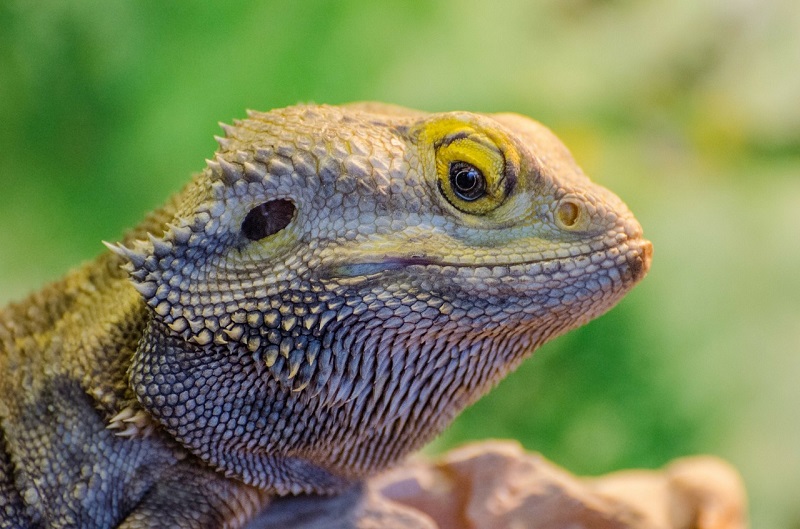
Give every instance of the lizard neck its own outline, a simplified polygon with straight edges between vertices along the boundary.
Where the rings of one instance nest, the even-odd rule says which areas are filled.
[[[74,357],[64,360],[66,365],[75,370],[74,376],[79,377],[85,390],[107,414],[116,415],[140,408],[130,387],[128,375],[130,364],[150,318],[146,303],[130,282],[129,272],[122,267],[128,262],[112,252],[106,252],[90,263],[72,273],[64,281],[69,283],[71,276],[76,275],[71,281],[77,285],[92,285],[77,303],[75,319],[65,327],[65,331],[71,329],[83,329],[81,343],[63,349]],[[177,206],[182,200],[183,193],[177,193],[170,197],[163,206],[149,213],[139,225],[125,233],[121,243],[127,244],[150,235],[161,235],[167,223],[174,217]]]
[[[127,278],[127,273],[120,269],[121,261],[117,256],[107,254],[98,258],[94,264],[104,271],[89,279],[96,290],[86,293],[80,300],[75,314],[68,317],[79,320],[68,324],[74,329],[85,329],[80,335],[72,338],[79,342],[65,349],[66,353],[74,356],[66,360],[66,364],[76,371],[73,376],[82,380],[82,385],[99,407],[112,414],[137,402],[129,387],[127,374],[131,359],[149,318],[146,306]]]
[[[74,270],[62,279],[31,295],[27,299],[11,305],[0,314],[0,340],[4,345],[0,349],[0,367],[5,372],[10,365],[24,376],[14,378],[32,387],[17,388],[26,391],[36,391],[44,381],[55,378],[65,378],[77,381],[99,408],[112,415],[135,400],[126,383],[128,365],[146,324],[147,314],[145,304],[127,279],[127,273],[120,268],[123,260],[112,254],[106,253]]]

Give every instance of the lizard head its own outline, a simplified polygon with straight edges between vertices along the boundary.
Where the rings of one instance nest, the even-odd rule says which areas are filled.
[[[622,200],[585,177],[559,139],[538,122],[513,114],[482,115],[463,112],[428,114],[374,103],[337,107],[303,106],[256,114],[225,128],[217,155],[180,195],[174,217],[161,234],[117,249],[126,256],[133,283],[145,300],[152,317],[130,368],[130,383],[141,405],[178,441],[211,464],[247,482],[281,492],[331,491],[347,480],[384,467],[423,444],[541,344],[607,311],[648,272],[652,247]]]

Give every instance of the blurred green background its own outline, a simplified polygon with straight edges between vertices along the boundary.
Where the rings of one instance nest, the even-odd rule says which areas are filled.
[[[215,148],[216,123],[243,116],[246,108],[264,110],[301,102],[336,103],[370,98],[430,110],[513,111],[533,116],[553,128],[570,147],[588,174],[626,199],[655,245],[654,264],[648,279],[607,316],[547,346],[466,413],[430,449],[441,450],[470,439],[510,436],[581,475],[632,467],[657,467],[674,457],[698,453],[719,454],[739,467],[749,489],[754,528],[800,528],[800,115],[800,5],[795,0],[671,1],[596,0],[401,2],[70,2],[1,0],[0,5],[0,302],[16,299],[101,251],[100,239],[114,240],[201,168]]]

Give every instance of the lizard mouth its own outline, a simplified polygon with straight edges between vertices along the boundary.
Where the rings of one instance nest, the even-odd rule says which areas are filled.
[[[634,281],[641,279],[649,269],[652,257],[652,243],[645,239],[632,239],[610,248],[578,254],[574,256],[506,262],[480,263],[449,262],[423,256],[385,256],[379,259],[343,264],[333,267],[330,271],[331,277],[350,278],[363,278],[377,274],[405,269],[414,266],[459,269],[470,269],[485,268],[491,271],[491,276],[501,276],[508,273],[509,268],[515,267],[532,268],[538,265],[543,267],[550,263],[562,263],[568,260],[586,259],[591,260],[593,256],[604,256],[608,259],[614,259],[614,266],[627,267]],[[610,254],[614,247],[619,252],[613,258]]]
[[[638,242],[638,246],[640,251],[637,259],[628,259],[631,272],[637,281],[645,276],[649,270],[651,265],[653,250],[653,246],[651,242],[641,238]]]

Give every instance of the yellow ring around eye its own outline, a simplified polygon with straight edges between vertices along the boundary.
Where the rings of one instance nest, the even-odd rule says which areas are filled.
[[[505,170],[505,161],[502,154],[496,146],[486,144],[471,137],[465,137],[453,141],[438,148],[436,152],[436,167],[439,186],[446,199],[458,209],[467,213],[478,215],[485,214],[494,209],[504,200],[506,191],[504,182]],[[477,170],[483,180],[480,184],[482,193],[478,196],[467,198],[455,189],[451,170],[464,164]]]
[[[501,151],[484,136],[473,135],[456,139],[448,143],[440,145],[436,150],[436,168],[439,186],[447,200],[458,209],[467,213],[479,215],[487,213],[495,208],[504,200],[506,192],[505,185],[505,160]],[[450,169],[461,164],[466,164],[476,169],[482,177],[482,195],[466,199],[455,190]]]
[[[421,124],[417,137],[421,146],[430,148],[436,175],[438,189],[450,205],[463,212],[474,215],[488,214],[504,203],[515,184],[520,167],[520,156],[513,143],[504,132],[493,127],[485,127],[478,123],[452,116],[447,116]],[[474,182],[474,187],[464,187]]]
[[[496,147],[492,148],[468,137],[458,139],[448,144],[440,146],[436,151],[437,170],[441,175],[442,169],[446,169],[451,162],[462,161],[474,166],[484,173],[490,188],[493,180],[501,180],[505,167],[505,161],[501,153]]]

